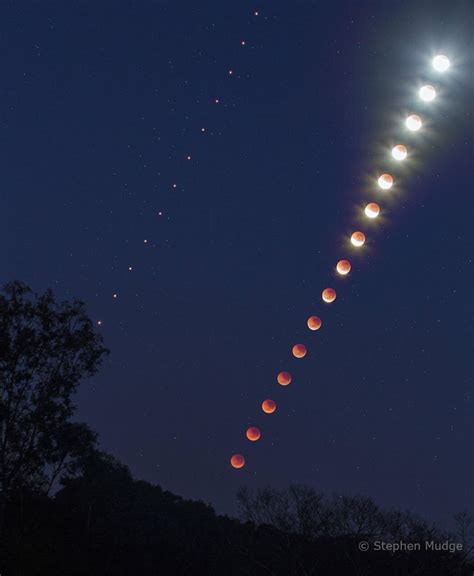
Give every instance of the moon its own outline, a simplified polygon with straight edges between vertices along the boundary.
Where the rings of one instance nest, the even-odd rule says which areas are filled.
[[[387,190],[391,188],[393,184],[393,178],[390,174],[386,173],[381,175],[378,179],[378,183],[379,187],[385,190]]]
[[[321,319],[317,316],[312,316],[308,318],[307,323],[308,328],[313,331],[319,330],[322,324],[322,323]]]
[[[432,64],[435,70],[439,72],[445,72],[450,66],[450,61],[448,57],[444,55],[437,55],[432,59]]]
[[[233,468],[238,469],[243,468],[245,464],[245,458],[240,454],[235,454],[231,457],[230,461]]]
[[[322,298],[324,302],[329,303],[333,302],[336,298],[336,293],[335,289],[331,288],[327,288],[323,290],[322,294]]]
[[[397,144],[399,145],[394,146],[391,151],[392,157],[398,161],[402,161],[403,160],[407,157],[407,147],[401,144]]]
[[[282,371],[278,373],[277,378],[277,382],[282,386],[286,386],[290,384],[292,380],[292,377],[290,373],[285,371]]]
[[[302,358],[306,356],[307,352],[306,346],[302,344],[295,344],[292,349],[293,356],[296,358]]]
[[[380,208],[378,204],[374,203],[369,203],[365,208],[365,213],[367,217],[372,219],[376,218],[379,214],[380,212]]]
[[[433,86],[429,85],[426,85],[421,87],[419,91],[419,95],[422,100],[426,102],[429,102],[435,99],[436,95],[436,92]]]
[[[339,260],[336,267],[337,272],[341,275],[346,275],[350,272],[351,268],[351,263],[347,260]]]
[[[360,247],[364,244],[366,239],[364,233],[360,231],[355,231],[351,236],[351,243],[356,247]]]
[[[246,432],[246,436],[248,440],[254,442],[259,440],[261,436],[260,430],[256,427],[249,427]]]
[[[263,401],[261,406],[264,413],[269,414],[270,414],[276,411],[276,404],[273,400],[269,399],[267,399]]]
[[[411,115],[406,118],[406,119],[405,123],[407,128],[411,131],[418,131],[422,126],[422,121],[419,115]]]

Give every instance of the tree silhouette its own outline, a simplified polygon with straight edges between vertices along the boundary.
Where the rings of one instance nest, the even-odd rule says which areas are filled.
[[[0,293],[0,531],[3,525],[5,506],[11,492],[20,487],[47,494],[58,479],[65,475],[74,473],[79,458],[87,448],[94,444],[96,436],[85,424],[70,422],[75,409],[71,399],[81,379],[95,373],[105,353],[102,337],[94,332],[92,323],[86,314],[82,303],[77,301],[57,303],[51,290],[39,296],[22,282],[12,282],[5,285]]]

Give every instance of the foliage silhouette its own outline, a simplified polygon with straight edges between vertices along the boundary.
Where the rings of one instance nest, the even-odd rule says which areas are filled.
[[[413,514],[382,510],[367,497],[326,497],[307,486],[291,486],[286,490],[265,489],[255,492],[243,487],[238,494],[242,520],[217,515],[209,504],[186,500],[149,483],[134,479],[126,466],[96,447],[96,434],[85,425],[71,420],[75,410],[72,397],[82,379],[94,374],[107,351],[80,302],[57,303],[50,291],[39,297],[21,282],[8,283],[0,294],[0,490],[1,506],[0,573],[9,576],[246,576],[297,576],[354,575],[367,576],[472,575],[474,566],[469,558],[472,518],[466,513],[457,514],[457,535],[448,535]],[[424,550],[417,552],[360,551],[361,540],[373,544],[377,539],[392,542],[452,541],[464,543],[463,553]]]

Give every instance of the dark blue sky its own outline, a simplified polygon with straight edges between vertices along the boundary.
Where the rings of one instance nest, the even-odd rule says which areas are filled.
[[[96,378],[81,387],[78,415],[100,433],[101,445],[131,467],[134,474],[185,496],[209,501],[220,511],[233,511],[236,487],[308,483],[326,492],[368,494],[383,506],[410,509],[441,520],[472,503],[471,353],[472,349],[472,57],[472,5],[468,2],[124,2],[3,2],[0,11],[0,48],[3,55],[0,101],[2,280],[21,279],[39,291],[51,286],[60,298],[82,298],[113,353]],[[448,75],[439,78],[430,68],[430,58],[438,51],[448,54],[454,64]],[[426,123],[420,134],[408,135],[401,124],[406,113],[419,111]],[[417,87],[428,80],[440,91],[434,104],[422,106],[416,97]],[[388,194],[377,191],[372,179],[386,169],[393,172],[398,185]],[[413,153],[403,168],[394,166],[387,151],[400,141]],[[367,245],[358,253],[346,243],[349,234],[360,227],[367,233]],[[359,216],[366,201],[380,202],[383,214],[373,223]],[[334,263],[343,256],[353,261],[350,278],[334,278]],[[323,307],[319,294],[327,284],[338,288],[337,302]],[[250,446],[243,435],[248,424],[261,427],[262,441]],[[291,344],[304,341],[310,350],[304,361],[290,358]],[[278,413],[265,417],[258,408],[265,396],[277,400]],[[322,316],[324,329],[310,334],[304,322],[311,313]],[[228,457],[236,451],[246,454],[246,469],[232,471]],[[274,378],[280,369],[291,370],[295,382],[283,390]]]

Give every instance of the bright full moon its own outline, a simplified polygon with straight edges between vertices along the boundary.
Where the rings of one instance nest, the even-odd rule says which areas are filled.
[[[440,72],[445,72],[450,66],[450,62],[448,58],[444,55],[438,55],[433,58],[432,63],[432,64],[435,69],[436,70]]]

